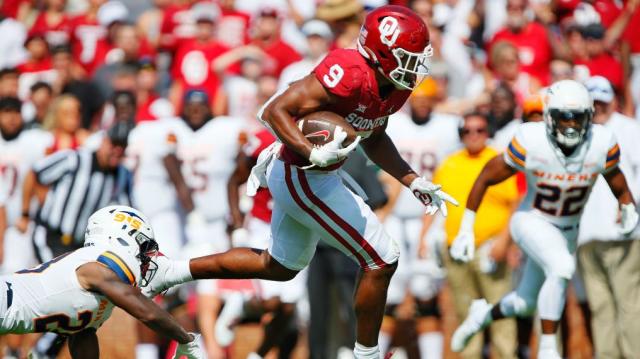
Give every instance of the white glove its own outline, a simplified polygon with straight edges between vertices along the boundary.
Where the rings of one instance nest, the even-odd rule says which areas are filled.
[[[639,216],[633,203],[629,203],[621,206],[621,221],[619,231],[622,235],[629,235],[635,228],[639,220]]]
[[[433,215],[440,209],[446,218],[447,215],[446,201],[458,207],[458,202],[452,197],[440,189],[441,185],[434,184],[422,177],[415,178],[410,185],[410,189],[415,196],[426,206],[426,214]]]
[[[194,228],[201,227],[205,225],[206,223],[206,219],[202,213],[194,209],[187,215],[186,220],[187,227]]]
[[[468,262],[472,260],[474,256],[475,246],[475,238],[473,230],[473,226],[475,221],[475,212],[466,208],[461,222],[460,229],[449,250],[451,257],[455,260],[464,262]]]
[[[188,359],[206,359],[206,355],[204,350],[202,348],[202,342],[200,338],[200,334],[194,333],[190,333],[194,338],[192,341],[185,344],[179,344],[173,359],[180,359],[183,355]]]
[[[341,161],[347,157],[349,153],[353,151],[358,145],[361,139],[360,135],[348,146],[342,149],[342,143],[347,137],[347,133],[340,126],[336,126],[333,137],[333,140],[321,146],[312,148],[309,158],[310,163],[311,162],[312,166],[308,166],[302,169],[309,168],[313,166],[322,167],[326,167],[332,165]]]

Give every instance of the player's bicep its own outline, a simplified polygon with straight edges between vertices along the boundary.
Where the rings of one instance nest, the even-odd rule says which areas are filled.
[[[147,309],[149,305],[156,305],[142,294],[139,289],[130,284],[125,283],[120,276],[110,268],[98,262],[92,262],[83,265],[76,270],[81,286],[89,291],[105,296],[110,302],[119,307],[138,319],[144,318],[144,315],[149,312]]]
[[[481,173],[479,178],[486,182],[487,185],[491,186],[502,182],[514,175],[517,171],[516,169],[505,161],[505,157],[501,155],[497,155],[485,165]]]
[[[332,103],[332,95],[328,92],[314,75],[312,74],[292,83],[285,91],[271,102],[267,107],[263,115],[263,119],[269,123],[273,123],[274,115],[283,111],[291,117],[301,117],[307,114],[318,111],[328,104]]]

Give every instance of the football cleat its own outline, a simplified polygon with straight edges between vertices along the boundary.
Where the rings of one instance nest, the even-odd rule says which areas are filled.
[[[451,342],[451,350],[454,352],[461,352],[466,346],[471,338],[477,333],[483,330],[488,325],[491,323],[490,313],[493,307],[493,306],[484,299],[479,299],[473,301],[469,309],[469,314],[462,324],[457,328],[452,337]]]

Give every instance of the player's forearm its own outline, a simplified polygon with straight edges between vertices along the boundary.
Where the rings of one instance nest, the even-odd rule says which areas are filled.
[[[169,314],[157,307],[152,309],[155,313],[151,314],[151,319],[144,318],[140,319],[147,327],[172,339],[181,344],[186,344],[193,340],[192,336]]]
[[[372,138],[368,139],[362,142],[362,147],[369,158],[381,168],[405,186],[409,187],[411,183],[418,175],[413,171],[409,165],[400,155],[392,141],[386,133],[381,133]]]
[[[232,221],[233,228],[238,228],[242,227],[243,221],[243,216],[240,210],[239,201],[239,189],[240,184],[237,177],[234,173],[230,178],[227,184],[227,198]]]
[[[312,144],[305,138],[303,134],[295,125],[294,119],[287,111],[287,110],[277,104],[275,100],[265,111],[263,114],[263,118],[271,127],[281,142],[305,158],[309,158],[312,148]]]
[[[163,163],[176,190],[177,195],[180,202],[185,211],[190,212],[194,209],[193,201],[191,196],[191,192],[188,187],[180,170],[179,161],[175,155],[171,154],[163,158]]]
[[[614,195],[617,199],[620,205],[628,204],[631,203],[635,204],[632,194],[627,184],[626,179],[624,175],[619,169],[615,169],[614,171],[604,176],[605,177]]]
[[[37,180],[35,172],[31,171],[25,176],[23,185],[22,200],[21,212],[23,216],[28,216],[31,200],[35,192]]]

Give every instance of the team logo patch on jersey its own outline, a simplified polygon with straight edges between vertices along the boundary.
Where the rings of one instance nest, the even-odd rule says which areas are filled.
[[[103,253],[98,257],[97,261],[111,269],[124,283],[132,285],[136,283],[134,275],[132,271],[128,266],[125,261],[116,254],[110,251],[108,251]]]

